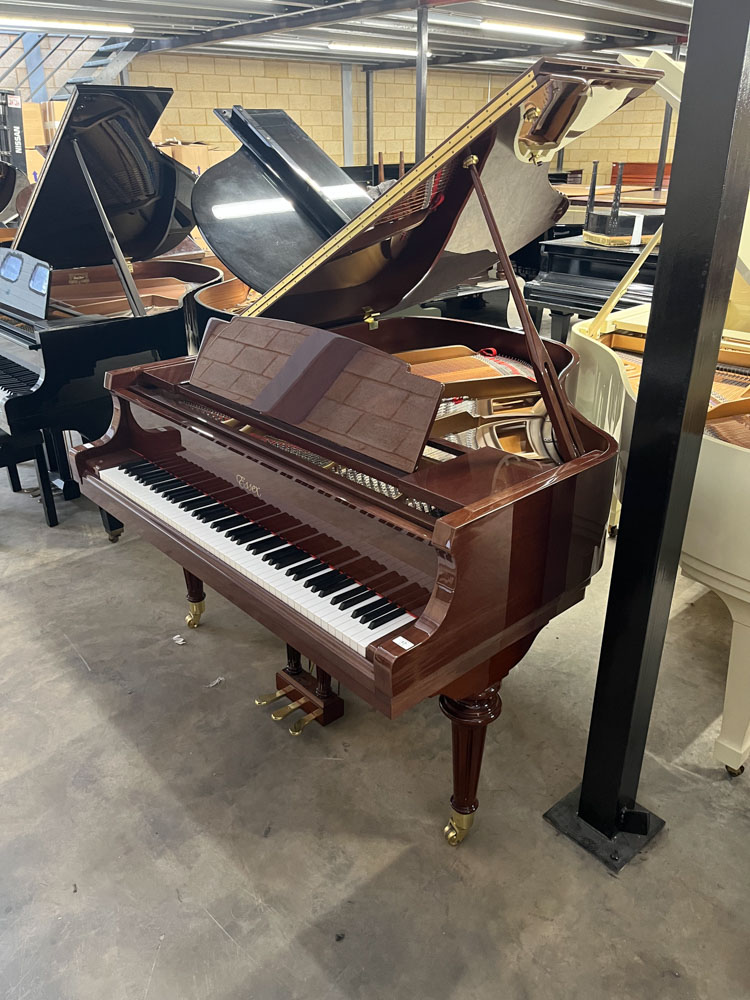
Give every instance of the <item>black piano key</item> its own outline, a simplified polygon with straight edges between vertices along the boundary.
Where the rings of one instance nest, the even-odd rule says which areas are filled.
[[[214,521],[210,525],[212,529],[222,532],[227,531],[247,522],[243,515],[235,515],[234,517],[224,518],[220,520]]]
[[[179,489],[183,489],[187,487],[187,485],[184,481],[174,477],[172,480],[167,482],[154,484],[150,487],[154,492],[158,492],[164,495],[172,491]]]
[[[214,503],[213,505],[194,511],[191,515],[202,521],[207,522],[218,520],[220,515],[231,516],[237,512],[220,503]]]
[[[398,608],[395,610],[390,612],[379,618],[375,619],[369,623],[369,628],[374,629],[378,628],[387,623],[395,620],[403,615],[404,613],[403,609]]]
[[[165,499],[169,500],[170,502],[177,503],[183,500],[193,499],[201,495],[198,491],[191,487],[186,486],[172,491],[168,491],[165,495]]]
[[[352,612],[352,618],[359,618],[368,613],[373,611],[377,611],[382,608],[384,614],[387,605],[391,603],[387,598],[379,598],[373,602],[362,604]]]
[[[345,576],[343,580],[328,585],[324,588],[317,591],[321,597],[329,597],[333,594],[348,592],[356,585],[357,582]]]
[[[360,585],[358,588],[344,593],[336,593],[331,599],[330,603],[334,605],[338,605],[346,599],[354,597],[366,596],[372,592],[367,587]]]
[[[148,460],[141,459],[118,465],[118,470],[131,474],[134,470],[145,467],[149,467],[156,468]]]
[[[403,610],[398,605],[388,601],[384,607],[378,601],[378,607],[359,616],[361,624],[367,624],[374,620],[379,619],[391,611],[399,610],[403,614]]]
[[[378,595],[372,591],[366,589],[366,592],[360,595],[346,598],[340,602],[339,606],[341,610],[345,610],[358,604],[365,600],[371,600],[377,598]]]
[[[194,500],[184,501],[180,503],[180,507],[187,512],[192,512],[208,505],[212,505],[216,502],[212,498],[204,495],[201,495],[200,497]]]
[[[304,579],[314,573],[319,572],[326,568],[328,564],[313,558],[308,561],[287,569],[286,575],[296,580]]]
[[[247,550],[257,555],[284,544],[282,540],[276,536],[270,538],[252,542],[246,546]]]
[[[250,523],[245,527],[240,527],[232,530],[227,533],[228,538],[238,543],[248,542],[264,534],[265,530],[254,523]]]
[[[171,478],[170,474],[161,469],[155,469],[157,470],[138,471],[134,474],[136,479],[145,484],[164,478]]]
[[[291,546],[286,550],[282,549],[267,553],[263,556],[263,560],[281,569],[306,559],[307,554],[296,546]]]
[[[174,477],[170,476],[167,478],[158,480],[149,484],[149,488],[153,491],[160,491],[164,488],[176,488],[185,485],[183,481],[177,479]]]
[[[329,572],[317,577],[313,580],[308,580],[304,586],[309,589],[317,589],[321,586],[323,586],[329,582],[346,578],[340,572],[332,568]]]
[[[326,597],[339,590],[344,586],[348,586],[354,582],[341,573],[338,578],[330,580],[317,586],[314,584],[311,590],[315,593],[322,597]]]

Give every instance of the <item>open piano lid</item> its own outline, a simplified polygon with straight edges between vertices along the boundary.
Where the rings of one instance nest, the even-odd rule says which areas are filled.
[[[563,214],[566,199],[551,189],[546,172],[555,152],[649,88],[661,75],[657,72],[561,58],[540,60],[477,113],[386,192],[253,303],[243,315],[264,315],[323,326],[338,325],[428,299],[433,290],[442,290],[479,273],[498,259],[494,250],[462,251],[468,246],[491,247],[465,162],[468,155],[476,156],[501,234],[509,254],[549,226],[550,210]],[[447,267],[436,268],[436,262],[448,244]],[[458,253],[449,253],[458,240]],[[467,219],[456,224],[464,211]]]
[[[256,291],[266,292],[289,271],[291,247],[296,261],[303,259],[372,203],[368,195],[282,110],[249,110],[236,106],[231,109],[216,109],[216,114],[242,144],[235,153],[202,173],[193,189],[192,206],[196,222],[213,252],[231,272]]]
[[[166,252],[179,244],[194,226],[189,200],[194,178],[192,172],[154,147],[149,138],[173,92],[168,88],[83,85],[73,91],[14,241],[14,248],[47,261],[56,268],[111,264],[112,252],[79,165],[72,142],[76,139],[125,258],[145,260]]]

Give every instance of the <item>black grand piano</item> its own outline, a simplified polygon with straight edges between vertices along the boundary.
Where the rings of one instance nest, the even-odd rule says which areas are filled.
[[[550,309],[552,322],[551,337],[562,342],[566,342],[572,316],[588,317],[596,315],[644,248],[640,246],[609,247],[585,243],[582,235],[568,238],[547,240],[541,244],[541,262],[538,274],[524,285],[524,295],[535,323],[539,327],[544,309]],[[646,259],[638,277],[621,299],[622,308],[650,302],[655,278],[658,253],[658,247]]]
[[[195,226],[190,203],[195,178],[191,171],[154,147],[148,139],[171,96],[169,88],[89,86],[82,86],[72,95],[11,249],[2,251],[0,266],[0,426],[6,454],[24,454],[45,435],[48,458],[66,500],[80,495],[69,471],[61,432],[71,430],[92,441],[102,434],[112,418],[111,396],[103,387],[104,373],[110,369],[183,355],[197,342],[193,295],[197,289],[222,279],[220,270],[191,261],[158,258],[180,244]],[[22,261],[34,260],[52,265],[47,308],[40,316],[32,313],[11,279]],[[46,491],[45,513],[49,524],[57,523],[50,491]]]

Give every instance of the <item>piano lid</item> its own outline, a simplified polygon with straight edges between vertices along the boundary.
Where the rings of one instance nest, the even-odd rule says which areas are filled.
[[[244,315],[266,315],[324,326],[361,320],[364,315],[384,313],[410,301],[424,301],[438,284],[444,288],[473,276],[497,259],[491,245],[464,162],[470,154],[478,157],[478,170],[490,170],[485,184],[491,196],[498,226],[509,253],[549,227],[550,214],[564,210],[565,200],[550,191],[546,173],[555,151],[648,89],[659,77],[658,72],[560,58],[540,61],[513,82],[379,198],[252,304]],[[434,282],[429,277],[454,231],[459,252],[449,257],[450,267]],[[468,206],[467,222],[456,225]]]
[[[168,88],[83,85],[73,92],[46,158],[13,247],[45,260],[57,268],[110,264],[113,256],[75,155],[73,143],[76,139],[125,258],[145,260],[166,252],[179,244],[195,225],[188,202],[194,179],[192,171],[154,147],[149,138],[173,92]]]
[[[227,268],[247,285],[260,292],[267,291],[288,272],[291,264],[305,258],[371,203],[369,196],[282,110],[248,110],[238,106],[214,111],[242,144],[237,152],[202,173],[192,193],[192,207],[196,222],[211,249]]]

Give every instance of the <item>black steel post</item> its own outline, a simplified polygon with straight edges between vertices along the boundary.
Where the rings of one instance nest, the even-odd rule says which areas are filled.
[[[366,151],[367,165],[372,167],[374,164],[374,103],[373,70],[365,70],[366,88]]]
[[[654,190],[659,193],[663,188],[664,177],[667,157],[669,137],[672,119],[672,108],[669,102],[665,102],[665,107],[657,166],[655,179]],[[672,58],[677,60],[680,52],[680,43],[675,43],[672,50]]]
[[[415,142],[415,163],[419,163],[425,157],[426,149],[426,110],[427,88],[428,36],[428,7],[420,6],[417,12],[417,49],[416,72],[416,119]]]
[[[732,0],[694,0],[672,175],[635,417],[616,554],[613,569],[582,784],[546,814],[551,823],[616,870],[622,867],[664,823],[635,802],[681,546],[750,185],[750,5]]]

